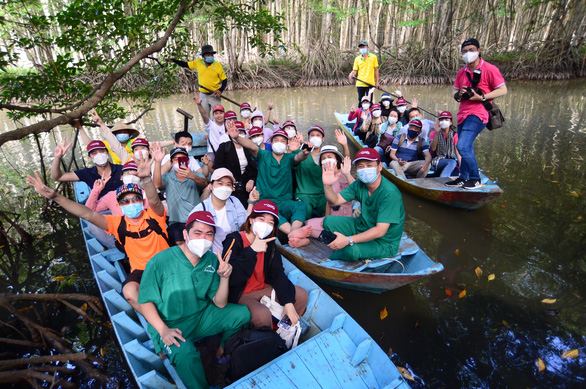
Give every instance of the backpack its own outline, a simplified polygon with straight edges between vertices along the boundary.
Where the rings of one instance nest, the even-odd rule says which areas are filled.
[[[487,101],[482,102],[483,107],[488,111],[489,116],[489,120],[486,126],[487,129],[491,131],[498,128],[502,127],[505,121],[505,119],[502,113],[499,108],[494,101],[492,103],[487,100]],[[480,69],[476,69],[473,74],[472,78],[467,71],[466,74],[473,88],[479,90],[477,87],[480,81],[481,76],[482,72]],[[484,92],[480,90],[482,93]]]
[[[149,217],[146,221],[148,225],[146,229],[136,232],[129,232],[127,229],[126,218],[123,216],[117,230],[118,236],[118,240],[115,241],[116,248],[123,253],[126,254],[124,247],[126,240],[126,236],[135,239],[140,239],[146,237],[154,232],[162,236],[168,244],[170,248],[172,245],[167,235],[168,234],[163,233],[162,229],[158,222],[152,218]]]
[[[281,355],[287,351],[286,345],[282,338],[272,329],[266,327],[262,327],[257,330],[243,329],[236,333],[226,340],[224,347],[224,354],[230,361],[230,367],[227,376],[228,381],[234,382],[267,363]]]

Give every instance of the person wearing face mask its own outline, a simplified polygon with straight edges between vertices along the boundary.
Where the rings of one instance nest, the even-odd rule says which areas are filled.
[[[196,340],[221,333],[220,345],[215,356],[217,360],[223,359],[223,343],[250,321],[250,313],[246,307],[228,302],[229,284],[233,271],[230,253],[224,258],[218,253],[213,253],[209,250],[215,235],[220,229],[209,212],[201,211],[190,214],[184,234],[185,243],[161,252],[153,257],[146,266],[138,300],[143,314],[149,324],[148,328],[156,353],[164,353],[187,388],[209,388],[200,354],[195,345]]]
[[[195,173],[199,170],[204,177],[208,177],[211,160],[207,155],[201,156],[201,163],[196,160],[193,156],[189,155],[188,157],[188,168]],[[174,148],[184,148],[187,152],[189,154],[193,147],[193,139],[190,133],[185,131],[182,131],[175,134]],[[161,162],[161,174],[164,174],[170,171],[172,167],[170,154],[166,154]],[[161,143],[157,143],[157,147],[163,147]]]
[[[431,166],[436,172],[440,172],[440,177],[450,177],[461,160],[461,158],[457,149],[458,137],[452,124],[452,114],[448,111],[444,111],[439,114],[437,123],[434,129],[430,134],[430,139],[431,143],[430,147],[433,157]]]
[[[251,151],[243,147],[231,138],[230,141],[221,143],[216,153],[216,158],[214,164],[215,169],[226,168],[235,178],[234,195],[244,207],[248,206],[249,195],[254,187],[258,172],[257,165],[252,157]],[[246,137],[246,131],[242,122],[237,121],[233,123],[238,130],[238,138]]]
[[[309,149],[301,150],[297,138],[289,142],[286,132],[280,129],[274,132],[271,138],[272,152],[260,149],[254,142],[246,138],[237,138],[237,128],[231,126],[228,130],[233,138],[240,144],[251,151],[252,155],[258,163],[258,173],[256,186],[260,194],[261,199],[267,199],[275,202],[281,211],[279,218],[279,230],[283,233],[289,235],[293,230],[302,229],[305,235],[309,235],[310,229],[302,226],[306,216],[306,208],[302,202],[294,200],[293,191],[293,175],[294,167],[308,157],[310,153]],[[288,145],[297,151],[290,153],[285,152]],[[308,149],[314,146],[308,143]]]
[[[169,58],[166,59],[167,62],[174,63],[184,68],[188,68],[196,71],[197,73],[199,88],[199,97],[201,100],[204,111],[209,115],[213,106],[221,104],[221,95],[227,86],[227,77],[221,64],[215,60],[214,56],[216,53],[211,45],[202,45],[201,58],[193,61],[187,62]]]
[[[241,120],[247,130],[249,130],[252,126],[251,121],[252,109],[250,104],[246,102],[245,102],[240,105],[240,110]]]
[[[392,104],[394,100],[394,99],[391,98],[390,94],[384,92],[379,103],[380,106],[382,111],[381,116],[384,122],[385,121],[386,121],[388,117],[390,112],[392,109],[396,109]]]
[[[355,58],[352,72],[351,72],[348,77],[351,83],[354,77],[370,84],[375,85],[377,89],[380,89],[379,78],[379,68],[377,56],[368,52],[368,43],[364,40],[358,44],[360,55]],[[366,84],[357,80],[356,84],[358,95],[358,100],[359,104],[362,103],[362,97],[368,95],[370,87]],[[369,99],[372,104],[372,94]]]
[[[259,127],[263,129],[264,143],[270,143],[269,141],[274,131],[274,130],[269,129],[271,128],[265,126],[265,117],[261,110],[256,110],[252,113],[251,117],[251,121],[252,127]]]
[[[382,178],[381,172],[383,167],[378,154],[374,149],[364,148],[356,153],[354,163],[357,169],[358,180],[354,181],[350,186],[336,194],[332,187],[338,179],[333,166],[327,164],[323,166],[323,180],[325,196],[332,207],[354,200],[361,202],[361,212],[358,217],[328,216],[323,220],[323,228],[337,236],[335,240],[327,246],[334,251],[329,258],[351,261],[365,259],[388,258],[393,256],[397,253],[402,234],[405,214],[401,195],[397,187],[388,180]]]
[[[424,178],[427,174],[431,165],[431,155],[429,151],[429,145],[421,136],[422,122],[418,119],[413,119],[409,124],[407,133],[396,137],[392,143],[390,152],[391,166],[394,170],[396,175],[406,179],[405,173],[416,175],[417,178]]]
[[[319,126],[313,126],[308,129],[308,135],[309,141],[313,146],[310,156],[295,166],[295,175],[297,186],[295,193],[295,200],[302,202],[305,206],[306,219],[324,216],[326,208],[326,201],[324,196],[322,180],[322,171],[321,166],[317,158],[320,153],[325,137],[325,131]]]
[[[381,162],[388,163],[387,155],[390,154],[391,149],[390,147],[397,134],[399,134],[402,128],[402,123],[398,121],[399,114],[396,108],[392,108],[388,114],[388,118],[383,124],[380,128],[381,134],[379,138],[379,143],[373,148],[378,152],[381,159]]]
[[[271,144],[269,143],[264,143],[264,138],[263,129],[255,126],[250,129],[248,134],[251,141],[261,149],[264,150],[272,151]]]
[[[359,131],[363,123],[364,119],[370,115],[370,110],[371,104],[369,100],[369,96],[363,96],[360,108],[356,109],[356,107],[354,104],[351,108],[348,117],[348,121],[350,122],[356,119],[356,121],[351,129],[355,135],[358,135]],[[351,126],[351,122],[350,124],[347,126]]]
[[[259,302],[264,295],[270,297],[274,288],[277,301],[284,306],[284,312],[294,325],[305,312],[308,299],[308,294],[303,288],[293,285],[284,272],[282,258],[276,246],[275,242],[279,217],[278,209],[275,203],[269,200],[262,200],[255,204],[250,214],[243,225],[243,231],[237,231],[228,235],[224,241],[224,254],[231,247],[232,254],[230,262],[233,268],[229,284],[229,302],[245,305],[250,311],[253,328],[272,327],[272,316],[270,310]]]
[[[381,127],[384,122],[381,117],[382,113],[381,108],[379,104],[374,104],[371,108],[371,114],[366,116],[357,131],[359,138],[367,147],[374,148],[378,142],[379,137],[381,133]]]
[[[53,200],[69,213],[86,221],[115,236],[118,248],[127,254],[130,263],[131,271],[122,287],[122,293],[133,308],[140,312],[141,308],[137,301],[142,274],[148,261],[156,254],[161,251],[169,248],[167,237],[165,209],[159,198],[150,176],[150,167],[152,160],[133,157],[137,167],[137,175],[140,179],[140,186],[133,183],[120,186],[116,191],[116,197],[118,204],[124,215],[103,215],[92,210],[59,194],[54,190],[49,188],[43,183],[37,173],[34,178],[28,175],[27,182],[42,196]],[[145,210],[143,203],[143,189],[148,200],[149,208]]]
[[[283,123],[282,128],[286,133],[289,140],[293,139],[297,135],[297,131],[296,126],[294,122],[290,120],[288,120]]]
[[[225,132],[225,118],[224,107],[220,104],[213,106],[212,112],[213,118],[210,118],[202,105],[202,101],[198,95],[194,96],[194,101],[197,106],[204,124],[208,138],[208,156],[214,161],[214,155],[220,143],[220,139]]]
[[[407,112],[408,105],[407,101],[403,98],[402,97],[398,99],[397,98],[396,105],[397,111],[399,114],[398,120],[404,127],[409,121],[409,120]]]
[[[417,119],[422,123],[422,126],[420,136],[422,139],[427,140],[429,136],[430,131],[434,128],[435,122],[428,119],[424,119],[422,113],[417,106],[418,102],[416,98],[413,97],[412,108],[407,111],[406,116],[409,119],[407,123],[410,123],[412,120]],[[403,125],[398,135],[406,134],[409,128],[409,125]]]
[[[165,190],[169,216],[169,225],[168,229],[170,241],[176,244],[181,244],[183,240],[183,232],[189,212],[200,202],[200,198],[198,186],[203,188],[208,184],[206,179],[203,175],[200,170],[194,173],[186,166],[179,163],[182,161],[187,161],[187,151],[182,148],[175,148],[170,152],[171,162],[173,167],[171,171],[161,175],[161,163],[164,153],[159,147],[153,146],[153,157],[155,160],[155,167],[153,175],[153,180],[158,190]]]
[[[489,120],[489,114],[484,104],[491,103],[493,99],[503,96],[507,93],[505,81],[497,67],[483,60],[478,40],[471,38],[465,40],[461,46],[462,58],[467,65],[458,71],[454,85],[455,93],[454,97],[460,104],[457,117],[458,139],[457,149],[461,156],[460,175],[454,180],[447,182],[445,186],[460,187],[467,189],[474,189],[482,186],[476,158],[474,152],[474,140],[486,126]]]

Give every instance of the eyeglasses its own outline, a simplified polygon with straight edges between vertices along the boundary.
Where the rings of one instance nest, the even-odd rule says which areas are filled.
[[[136,196],[129,198],[125,198],[121,200],[119,200],[119,204],[122,205],[127,205],[131,203],[135,203],[142,202],[142,198],[138,196]]]

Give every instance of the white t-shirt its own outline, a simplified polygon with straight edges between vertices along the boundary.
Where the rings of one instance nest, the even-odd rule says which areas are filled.
[[[188,159],[189,163],[188,164],[189,169],[193,171],[193,172],[197,172],[202,166],[193,156],[189,156]],[[161,166],[165,165],[166,163],[170,161],[170,154],[166,154],[161,162]]]
[[[216,220],[217,225],[221,227],[223,231],[222,233],[216,233],[216,236],[214,240],[214,254],[218,249],[221,253],[223,250],[223,246],[222,244],[228,234],[232,232],[232,228],[227,218],[227,213],[225,205],[221,210],[215,210],[216,216],[215,220]]]
[[[240,166],[241,174],[243,174],[248,164],[244,151],[244,150],[241,146],[240,148],[236,147],[236,151],[238,156]]]
[[[220,143],[220,137],[226,133],[224,124],[220,125],[217,124],[214,119],[209,119],[208,125],[205,125],[208,137],[208,153],[213,153],[217,150]]]

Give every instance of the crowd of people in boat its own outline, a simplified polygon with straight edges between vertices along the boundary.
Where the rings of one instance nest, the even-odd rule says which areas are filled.
[[[209,85],[193,98],[207,132],[207,154],[198,159],[194,158],[192,133],[181,131],[169,142],[150,142],[131,126],[120,123],[108,128],[94,110],[90,116],[100,129],[103,140],[91,139],[78,121],[74,122],[94,166],[70,172],[62,172],[62,159],[72,144],[64,141],[55,149],[50,178],[62,182],[83,181],[92,189],[85,205],[70,200],[44,184],[38,175],[26,179],[40,194],[56,202],[69,212],[88,221],[90,232],[107,248],[117,248],[127,255],[131,269],[121,291],[129,303],[147,319],[155,350],[165,352],[187,387],[207,387],[202,363],[193,341],[210,335],[222,333],[222,343],[248,322],[257,327],[272,327],[272,312],[259,301],[273,292],[294,326],[305,311],[308,298],[306,290],[292,284],[285,274],[276,239],[293,247],[308,245],[311,238],[325,242],[332,251],[329,259],[350,261],[391,257],[397,254],[403,230],[404,212],[400,191],[380,174],[386,163],[402,176],[424,177],[432,167],[443,177],[453,176],[463,157],[458,152],[458,138],[449,112],[441,112],[437,121],[423,119],[415,98],[409,110],[403,97],[394,102],[390,95],[383,95],[379,103],[371,104],[372,94],[361,96],[361,108],[352,107],[348,119],[356,121],[352,129],[366,145],[351,160],[346,136],[338,129],[330,140],[321,126],[298,129],[293,119],[280,123],[270,104],[266,115],[244,102],[238,112],[227,111],[219,101],[226,79],[220,64],[214,61],[212,47],[207,45],[202,48],[202,59],[186,63],[172,59],[177,65],[198,69],[200,85]],[[220,346],[215,357],[222,363],[223,350]],[[352,164],[356,169],[357,180],[351,173]]]

